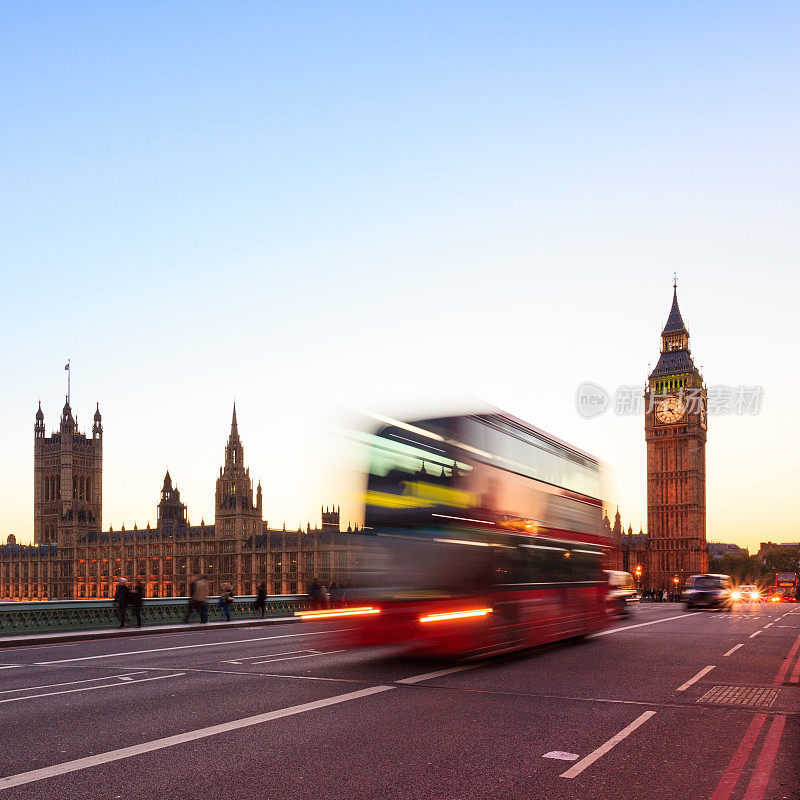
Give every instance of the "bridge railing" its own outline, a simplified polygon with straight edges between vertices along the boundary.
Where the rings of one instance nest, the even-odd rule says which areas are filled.
[[[119,626],[118,608],[112,600],[68,600],[61,601],[0,602],[0,636],[22,634],[108,628]],[[145,598],[141,614],[143,626],[180,623],[184,621],[189,600],[186,596]],[[279,595],[266,597],[266,617],[291,616],[295,612],[308,607],[308,595]],[[251,619],[260,618],[261,612],[253,608],[254,596],[241,596],[235,598],[230,610],[232,619]],[[208,597],[208,615],[210,621],[221,621],[225,619],[223,609],[218,604],[218,597]],[[133,608],[128,606],[126,625],[136,623]],[[199,619],[196,612],[192,619]]]

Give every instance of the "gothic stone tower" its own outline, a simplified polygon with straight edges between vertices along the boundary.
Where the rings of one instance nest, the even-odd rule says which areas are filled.
[[[706,542],[706,490],[705,449],[707,434],[707,399],[702,377],[692,360],[689,345],[689,333],[682,320],[674,287],[673,301],[667,322],[662,332],[661,354],[655,368],[650,375],[645,392],[645,435],[647,447],[647,515],[651,562],[650,569],[651,584],[658,589],[674,589],[676,576],[681,587],[689,574],[708,571],[708,556]]]
[[[55,542],[61,547],[73,546],[79,534],[100,533],[102,517],[102,428],[99,404],[94,415],[91,440],[79,432],[68,400],[63,407],[59,430],[49,437],[45,436],[44,416],[40,403],[36,414],[34,432],[34,543]]]
[[[186,505],[181,502],[180,495],[177,485],[173,487],[171,477],[167,470],[163,483],[160,500],[157,509],[157,525],[160,530],[172,533],[179,529],[184,529],[188,526]]]
[[[245,539],[262,533],[262,494],[260,482],[257,487],[255,503],[253,497],[253,486],[249,474],[249,469],[244,466],[243,447],[239,438],[235,404],[234,404],[230,434],[225,450],[225,462],[216,483],[215,510],[215,534],[218,539]]]

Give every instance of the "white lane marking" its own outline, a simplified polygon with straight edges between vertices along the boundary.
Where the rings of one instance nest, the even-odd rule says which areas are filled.
[[[103,676],[90,679],[85,679],[67,682],[55,683],[56,684],[29,686],[13,689],[4,690],[0,691],[0,694],[5,694],[39,690],[43,689],[60,687],[70,685],[111,680],[117,678],[122,678],[132,675],[144,674],[140,671],[138,672],[128,672],[123,675],[119,675]]]
[[[479,664],[475,664],[471,665],[465,665],[441,670],[401,679],[395,682],[399,684],[415,684],[430,679],[475,668]]]
[[[253,665],[271,663],[287,660],[292,660],[310,657],[319,656],[335,653],[344,652],[344,649],[335,650],[324,652],[315,652],[302,655],[296,655],[286,656],[252,662]]]
[[[381,685],[265,713],[187,732],[107,752],[5,777],[0,777],[0,791],[10,788],[35,782],[78,771],[99,765],[167,748],[188,742],[213,736],[293,715],[346,702],[375,694],[392,690],[397,687],[386,685]]]
[[[77,689],[64,690],[55,692],[48,692],[24,696],[4,699],[0,700],[0,704],[8,703],[26,700],[33,700],[46,697],[65,694],[85,692],[118,687],[135,685],[139,683],[178,677],[185,675],[187,673],[177,673],[173,674],[158,676],[136,680],[131,680],[126,683],[121,682],[112,684],[107,684],[100,686],[85,687]],[[0,788],[2,788],[2,783],[0,780]]]
[[[258,655],[229,660],[224,660],[220,663],[226,663],[238,665],[241,665],[241,662],[263,658],[266,654],[262,653]],[[286,651],[283,653],[276,653],[272,655],[279,656],[306,653],[317,653],[318,651],[311,649],[302,649],[304,650],[290,651]]]
[[[579,758],[579,754],[575,754],[561,751],[552,751],[543,755],[542,757],[547,758],[559,760],[571,761],[575,761]]]
[[[25,665],[14,664],[10,664],[8,665],[4,665],[0,666],[0,669],[7,669],[18,668]]]
[[[751,639],[762,633],[762,632],[760,629],[749,636]]]
[[[657,620],[604,630],[590,635],[589,639],[613,634],[632,629],[657,624],[676,619],[687,619],[692,618],[695,614],[690,612],[685,614],[665,618]]]
[[[772,626],[775,623],[770,622],[764,626],[764,629],[766,629]]]
[[[650,718],[655,715],[656,711],[646,711],[630,724],[602,745],[574,765],[568,770],[560,775],[560,777],[570,779],[575,777],[617,745],[619,743]]]
[[[123,676],[119,679],[125,681],[129,681],[133,680],[131,677]]]
[[[727,657],[731,655],[744,645],[743,643],[739,643],[732,648],[727,652],[724,655],[724,657]]]
[[[715,668],[715,664],[710,666],[706,666],[688,681],[679,687],[676,691],[681,692],[687,689]]]
[[[33,662],[33,665],[41,666],[82,661],[161,652],[207,647],[222,646],[235,644],[309,636],[345,631],[351,629],[338,629],[331,631],[315,631],[305,633],[253,638],[240,640],[233,640],[156,648],[132,651],[109,653],[97,655],[48,661]]]

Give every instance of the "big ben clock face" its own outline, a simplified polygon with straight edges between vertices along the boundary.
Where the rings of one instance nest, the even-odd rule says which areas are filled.
[[[656,417],[659,422],[666,424],[678,422],[683,416],[686,409],[685,401],[681,398],[677,397],[669,397],[660,401],[656,407]]]

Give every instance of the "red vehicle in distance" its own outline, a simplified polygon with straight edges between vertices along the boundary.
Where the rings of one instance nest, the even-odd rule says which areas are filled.
[[[791,572],[782,572],[776,574],[776,579],[775,584],[770,590],[770,600],[776,602],[798,602],[798,577],[797,573]]]

